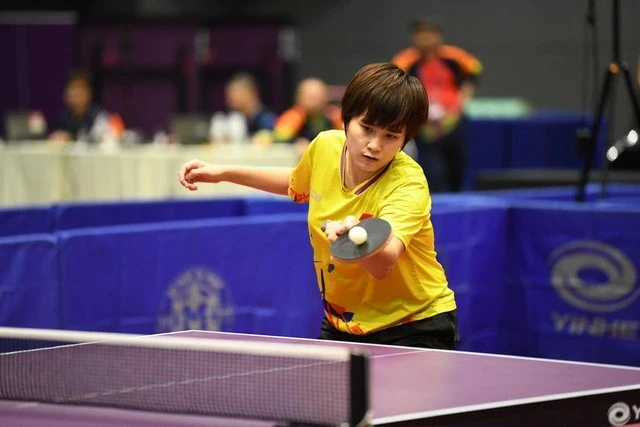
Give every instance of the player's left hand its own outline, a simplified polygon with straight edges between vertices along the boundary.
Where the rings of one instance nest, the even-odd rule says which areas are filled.
[[[349,215],[342,221],[327,221],[323,224],[321,228],[325,233],[330,243],[335,242],[341,235],[346,233],[359,222],[355,216]]]
[[[322,227],[330,243],[332,243],[336,241],[340,235],[347,233],[350,229],[349,225],[342,221],[329,221]]]
[[[324,232],[327,237],[330,243],[334,242],[343,234],[350,230],[345,223],[341,221],[330,221],[324,225]]]

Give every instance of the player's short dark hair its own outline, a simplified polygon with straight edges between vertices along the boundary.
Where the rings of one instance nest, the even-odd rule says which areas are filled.
[[[427,120],[429,107],[427,93],[421,82],[415,77],[410,75],[392,63],[373,63],[365,66],[358,71],[348,85],[342,99],[342,118],[345,128],[354,117],[364,116],[364,122],[395,132],[406,130],[405,143],[415,136],[419,129]]]

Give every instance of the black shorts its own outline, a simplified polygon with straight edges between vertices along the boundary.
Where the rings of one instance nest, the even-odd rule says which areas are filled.
[[[453,310],[424,319],[400,325],[364,335],[349,334],[338,330],[330,324],[326,318],[323,319],[319,339],[327,340],[374,344],[392,345],[413,347],[454,350],[459,339],[459,332],[457,318],[457,311]]]

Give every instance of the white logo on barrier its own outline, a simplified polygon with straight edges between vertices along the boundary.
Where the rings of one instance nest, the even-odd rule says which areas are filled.
[[[158,320],[158,328],[160,332],[179,331],[191,329],[218,331],[227,328],[233,321],[233,307],[230,292],[221,279],[213,272],[205,268],[192,268],[180,275],[168,288],[162,310]]]
[[[607,412],[609,425],[616,427],[623,426],[630,422],[633,419],[634,422],[640,420],[640,406],[635,405],[631,406],[623,402],[617,402],[612,405]]]
[[[601,242],[591,241],[570,242],[558,248],[551,255],[552,263],[551,280],[554,288],[560,297],[573,306],[585,310],[596,312],[611,312],[619,310],[633,303],[640,295],[640,287],[636,286],[637,273],[633,264],[627,256],[616,248]],[[596,283],[587,283],[579,276],[590,271],[597,272],[606,277],[603,281]]]

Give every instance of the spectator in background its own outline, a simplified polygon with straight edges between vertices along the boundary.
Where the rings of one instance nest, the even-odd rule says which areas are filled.
[[[234,112],[240,112],[245,119],[247,135],[252,142],[262,143],[266,143],[270,142],[272,138],[271,134],[273,130],[277,116],[274,112],[267,108],[262,102],[257,84],[255,80],[250,74],[244,73],[239,73],[232,77],[225,87],[226,104],[228,109]]]
[[[69,76],[65,86],[64,99],[65,106],[50,136],[51,140],[60,143],[81,140],[89,142],[97,142],[111,125],[117,125],[119,132],[125,126],[121,123],[110,123],[116,116],[110,117],[107,112],[93,102],[93,94],[89,77],[85,72],[74,71]]]
[[[281,114],[276,121],[274,132],[274,138],[276,142],[285,142],[294,143],[298,152],[302,154],[313,139],[322,131],[343,128],[340,116],[340,109],[329,103],[328,93],[326,84],[322,80],[315,78],[309,78],[300,82],[297,89],[295,105]]]
[[[410,74],[419,78],[427,90],[429,101],[429,121],[415,137],[418,161],[424,171],[429,183],[431,192],[456,192],[461,190],[466,163],[466,120],[464,116],[464,108],[466,103],[474,94],[477,81],[482,72],[482,65],[478,59],[459,47],[444,44],[441,30],[438,24],[431,20],[421,19],[411,24],[411,31],[413,46],[400,52],[391,61]]]

